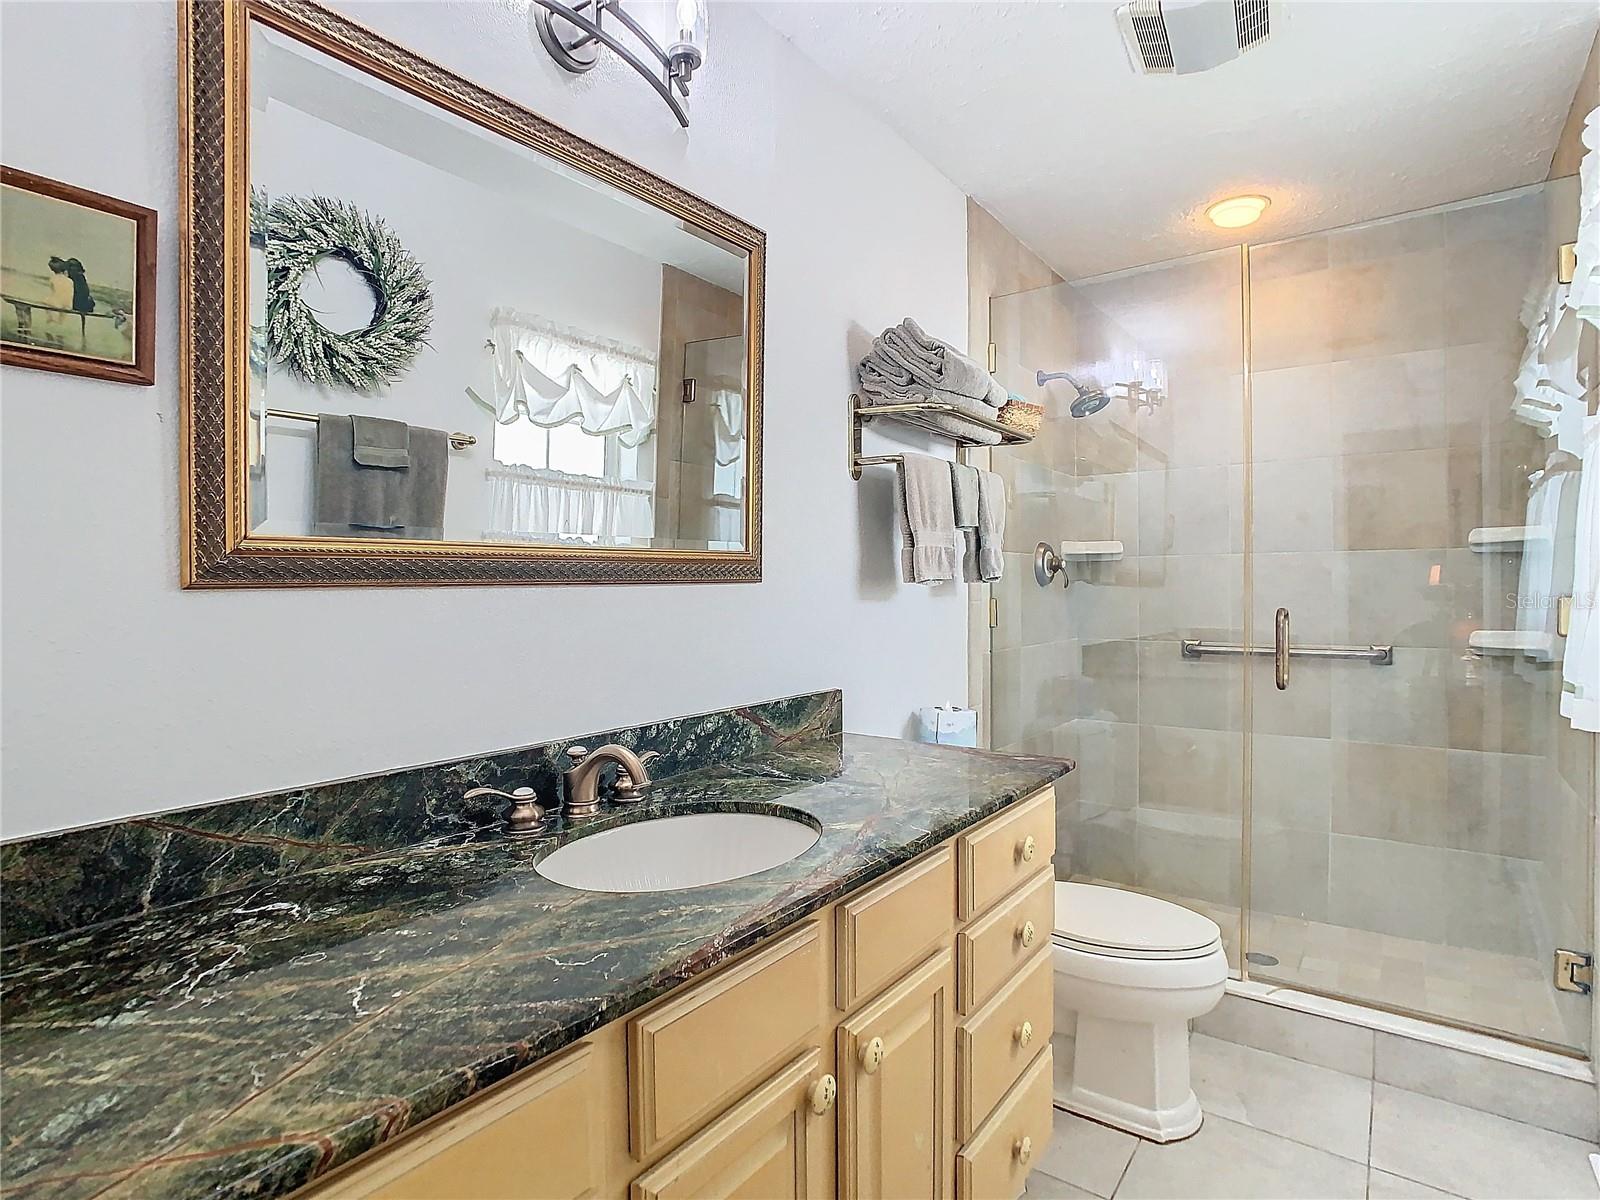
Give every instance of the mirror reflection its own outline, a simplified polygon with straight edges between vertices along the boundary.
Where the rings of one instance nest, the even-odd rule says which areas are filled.
[[[249,526],[253,535],[727,551],[746,547],[749,489],[746,253],[709,232],[561,162],[389,85],[274,29],[252,21],[250,53],[250,363]]]

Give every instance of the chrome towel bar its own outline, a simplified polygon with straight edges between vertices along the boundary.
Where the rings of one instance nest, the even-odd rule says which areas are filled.
[[[1330,645],[1291,645],[1288,652],[1291,657],[1366,661],[1375,666],[1393,665],[1393,645],[1342,646]],[[1211,643],[1196,639],[1184,639],[1181,644],[1182,657],[1194,659],[1209,656],[1234,656],[1257,655],[1271,658],[1274,654],[1274,646],[1248,647],[1239,644]]]

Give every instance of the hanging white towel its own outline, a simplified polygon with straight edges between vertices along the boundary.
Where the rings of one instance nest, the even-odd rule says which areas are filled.
[[[1517,628],[1520,644],[1527,658],[1539,663],[1560,661],[1564,647],[1557,633],[1557,597],[1568,594],[1572,584],[1578,479],[1575,460],[1563,452],[1553,451],[1544,469],[1530,476],[1530,491],[1525,523],[1531,535],[1524,541],[1517,597]]]
[[[899,460],[897,474],[902,533],[902,578],[909,583],[934,584],[953,580],[961,566],[956,549],[953,492],[948,460],[906,452]]]
[[[1572,607],[1563,668],[1563,690],[1559,710],[1579,731],[1600,732],[1600,607],[1600,505],[1600,416],[1585,418],[1581,479],[1578,487]]]
[[[1587,149],[1580,165],[1580,214],[1576,240],[1576,268],[1567,303],[1579,317],[1600,327],[1600,106],[1588,113],[1580,139]]]

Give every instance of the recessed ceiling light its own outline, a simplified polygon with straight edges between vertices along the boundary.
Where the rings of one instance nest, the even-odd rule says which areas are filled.
[[[1216,226],[1227,229],[1238,228],[1252,224],[1261,217],[1270,204],[1269,198],[1262,195],[1242,195],[1219,201],[1206,209],[1206,215]]]

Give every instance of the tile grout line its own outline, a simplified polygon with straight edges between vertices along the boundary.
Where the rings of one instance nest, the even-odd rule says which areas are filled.
[[[1144,1139],[1138,1138],[1127,1162],[1124,1166],[1107,1200],[1114,1200],[1128,1173],[1135,1158],[1144,1144]]]

